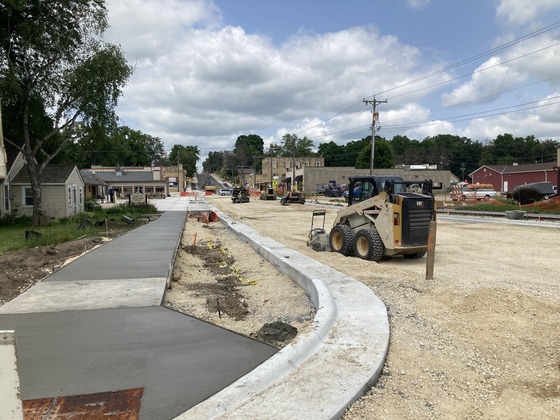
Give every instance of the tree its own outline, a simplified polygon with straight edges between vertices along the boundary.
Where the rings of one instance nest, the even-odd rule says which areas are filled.
[[[380,169],[381,168],[391,168],[394,166],[393,161],[393,153],[388,141],[376,135],[375,141],[375,145],[374,168]],[[366,169],[370,168],[371,156],[371,136],[367,136],[366,141],[369,137],[368,143],[360,152],[356,161],[356,169]]]
[[[98,124],[105,127],[116,125],[115,107],[124,85],[132,73],[119,46],[100,42],[100,37],[108,26],[106,6],[103,0],[82,0],[78,1],[56,0],[29,0],[25,1],[5,1],[0,8],[0,86],[11,113],[9,123],[17,126],[8,128],[11,137],[5,137],[5,141],[11,144],[25,155],[34,198],[33,209],[33,220],[36,225],[39,221],[42,201],[41,190],[41,174],[46,166],[74,137],[78,124]]]
[[[298,157],[313,156],[314,154],[312,150],[313,142],[306,137],[300,138],[296,135],[292,134],[284,134],[282,138],[282,146],[281,144],[282,152],[281,151],[282,157]]]
[[[253,134],[249,135],[242,135],[238,137],[235,144],[234,152],[235,161],[234,163],[235,167],[253,167],[258,173],[261,169],[262,163],[261,159],[264,153],[264,141],[260,136]]]
[[[89,127],[83,127],[77,141],[70,142],[53,161],[60,163],[75,163],[81,168],[92,165],[113,166],[151,166],[162,161],[164,153],[164,146],[162,140],[125,126],[117,127],[112,133],[108,133],[103,128],[93,125]]]
[[[182,163],[185,172],[187,177],[193,177],[196,172],[196,166],[199,159],[199,151],[198,146],[192,146],[174,145],[170,153],[169,158],[172,164]]]
[[[212,173],[220,171],[224,166],[224,152],[218,151],[219,152],[214,152],[210,151],[207,158],[203,163],[203,170],[207,172]]]
[[[369,147],[367,153],[371,154],[371,136],[353,141],[348,142],[346,146],[346,153],[345,153],[347,164],[346,166],[352,166],[358,169],[358,160],[364,148]],[[369,168],[369,164],[368,162],[367,168]],[[370,157],[367,161],[369,162]]]

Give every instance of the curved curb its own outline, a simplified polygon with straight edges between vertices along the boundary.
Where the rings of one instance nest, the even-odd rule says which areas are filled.
[[[197,419],[226,418],[230,419],[265,418],[286,419],[301,418],[302,414],[308,419],[326,419],[337,418],[376,381],[382,370],[389,344],[389,325],[385,306],[369,288],[357,281],[269,238],[261,237],[257,231],[232,219],[218,210],[213,209],[224,223],[245,240],[264,258],[297,283],[306,291],[317,309],[315,318],[311,326],[291,343],[251,372],[223,390],[179,416],[176,419]]]

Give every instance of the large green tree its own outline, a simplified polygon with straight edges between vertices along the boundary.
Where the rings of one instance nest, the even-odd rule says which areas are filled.
[[[233,166],[236,167],[254,168],[258,173],[262,168],[262,157],[264,153],[264,141],[260,136],[253,134],[249,135],[242,135],[237,138],[233,152],[234,158]]]
[[[375,169],[386,168],[391,168],[394,166],[393,161],[393,153],[389,142],[382,137],[376,136],[375,139],[375,146],[374,167]],[[368,169],[371,165],[371,135],[363,139],[367,141],[367,145],[362,148],[357,158],[355,167],[358,169]]]
[[[3,102],[7,103],[11,113],[9,123],[16,126],[7,129],[6,141],[23,153],[26,159],[34,197],[33,214],[34,223],[38,223],[42,205],[41,184],[41,174],[45,167],[75,136],[75,129],[78,124],[98,124],[105,127],[116,125],[115,107],[124,85],[133,71],[127,63],[119,46],[100,42],[101,36],[108,26],[106,6],[104,0],[5,0],[0,7],[0,85]],[[40,123],[39,129],[33,128]]]
[[[172,164],[182,163],[185,172],[188,177],[193,177],[196,172],[196,167],[199,157],[200,152],[197,146],[192,146],[174,145],[169,155],[169,159]]]
[[[203,170],[207,172],[212,173],[221,171],[224,166],[224,151],[218,151],[214,152],[212,151],[208,153],[207,159],[203,163]]]
[[[313,141],[306,137],[300,138],[294,134],[284,134],[282,138],[281,151],[281,157],[292,157],[296,156],[298,157],[313,156],[314,154],[313,149]]]
[[[60,163],[67,163],[74,162],[81,168],[92,165],[113,166],[150,166],[157,163],[161,163],[164,155],[164,146],[162,140],[125,126],[118,127],[110,133],[99,127],[94,125],[89,127],[85,126],[77,140],[68,144],[54,160]]]

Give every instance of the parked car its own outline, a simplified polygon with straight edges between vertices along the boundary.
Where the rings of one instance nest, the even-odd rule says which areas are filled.
[[[343,196],[344,191],[342,187],[340,186],[335,186],[331,185],[325,189],[324,194],[325,196],[330,197],[339,197]]]
[[[511,195],[512,198],[522,204],[528,204],[534,202],[548,199],[555,194],[555,192],[550,182],[546,181],[547,182],[538,182],[520,185],[519,185],[512,190]]]
[[[227,189],[220,189],[218,193],[219,193],[220,196],[232,195],[233,191],[233,189],[225,188]]]

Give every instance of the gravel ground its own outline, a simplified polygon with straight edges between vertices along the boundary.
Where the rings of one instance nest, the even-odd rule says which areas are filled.
[[[293,204],[282,207],[278,202],[253,200],[249,203],[232,204],[230,197],[212,197],[210,202],[233,218],[286,245],[337,269],[369,286],[387,306],[391,330],[389,354],[380,381],[348,409],[343,419],[438,419],[459,418],[560,419],[560,274],[557,251],[560,229],[495,224],[469,224],[442,218],[438,222],[436,261],[433,280],[425,281],[425,259],[409,260],[397,257],[379,264],[333,253],[317,253],[305,245],[310,227],[312,207]],[[239,322],[224,316],[220,321],[207,304],[207,296],[197,303],[174,284],[176,296],[169,295],[171,303],[204,318],[248,335],[267,322],[282,319],[304,329],[313,311],[306,299],[295,290],[293,285],[273,268],[261,278],[261,270],[271,269],[267,263],[247,250],[241,250],[245,258],[236,259],[238,263],[251,261],[240,269],[263,287],[254,298],[247,293],[249,317]],[[220,238],[227,249],[236,249],[241,241],[220,230]],[[327,208],[326,226],[330,229],[337,209]],[[180,279],[185,282],[193,268],[184,264]],[[188,244],[192,240],[193,232],[187,229],[183,241]],[[243,295],[257,287],[241,286]],[[183,254],[178,260],[178,267],[185,259]]]

